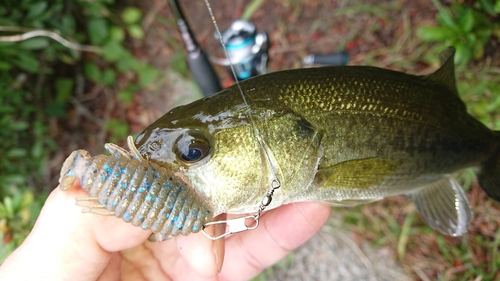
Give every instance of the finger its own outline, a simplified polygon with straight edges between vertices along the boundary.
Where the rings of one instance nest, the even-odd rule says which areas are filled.
[[[144,243],[153,255],[155,260],[158,261],[162,271],[173,280],[211,280],[215,275],[214,271],[213,253],[209,250],[211,249],[210,240],[198,233],[187,236],[176,237],[162,242]],[[203,264],[204,261],[207,261],[206,266],[210,269],[207,274]],[[163,280],[161,279],[151,279],[154,280]]]
[[[121,271],[120,270],[122,263],[122,259],[120,253],[113,253],[111,257],[108,264],[97,280],[98,281],[117,281],[121,280],[121,276],[116,273]],[[136,281],[141,281],[138,279],[136,279]]]
[[[48,279],[96,280],[107,265],[111,256],[110,252],[138,245],[147,239],[149,233],[113,217],[106,217],[90,214],[82,214],[81,208],[75,205],[75,197],[89,196],[80,188],[79,184],[75,184],[69,191],[62,191],[57,188],[49,196],[32,231],[23,244],[9,258],[6,262],[7,268],[14,268],[16,280],[22,280],[23,276],[26,280],[35,280],[42,276]]]
[[[261,218],[259,227],[255,230],[246,232],[231,236],[226,242],[226,262],[222,269],[221,276],[221,280],[235,280],[235,275],[241,280],[246,280],[251,278],[259,273],[264,269],[279,261],[291,251],[304,243],[316,233],[327,220],[331,212],[331,207],[315,203],[296,203],[283,206],[265,213]]]
[[[80,218],[82,214],[74,205],[74,192],[63,192],[56,189],[49,196],[32,231],[23,244],[9,257],[7,266],[15,268],[15,280],[36,280],[41,276],[45,279],[63,279],[77,276],[76,280],[96,280],[109,260],[110,254],[98,247],[95,242],[90,244],[84,242],[79,245],[77,237],[81,237],[83,231],[89,235],[89,228],[82,227],[86,220]],[[80,264],[85,264],[87,271],[81,270]]]
[[[185,236],[181,236],[159,243],[146,243],[154,254],[156,259],[160,261],[163,271],[167,273],[174,280],[216,280],[219,271],[223,261],[224,249],[224,239],[215,240],[211,240],[202,233],[198,233]],[[217,224],[206,229],[207,233],[213,237],[223,234],[225,230],[225,224]],[[223,216],[219,216],[214,220],[225,220],[225,214]]]
[[[123,263],[121,269],[122,276],[121,280],[126,281],[135,281],[166,280],[164,281],[170,280],[168,275],[161,269],[161,260],[157,259],[154,253],[155,248],[159,246],[162,243],[145,241],[146,242],[133,248],[127,249],[121,252],[122,253]]]
[[[79,247],[77,248],[84,248],[80,251],[86,252],[89,246],[97,247],[106,252],[116,252],[136,246],[145,242],[151,233],[124,221],[120,218],[89,213],[82,213],[82,208],[75,205],[76,197],[88,197],[88,195],[77,182],[69,191],[61,191],[57,189],[53,191],[62,202],[59,204],[50,204],[58,209],[53,210],[48,222],[53,224],[57,221],[57,225],[62,225],[58,222],[63,222],[63,224],[73,226],[63,231],[63,235],[68,236],[74,240]],[[71,225],[68,221],[72,221]],[[54,228],[58,226],[53,225]]]
[[[207,238],[204,234],[200,232],[201,233],[191,234],[188,236],[180,236],[175,239],[178,250],[180,255],[186,263],[186,270],[176,270],[173,279],[176,280],[201,280],[215,278],[218,272],[217,269],[217,258],[214,251],[214,241]]]

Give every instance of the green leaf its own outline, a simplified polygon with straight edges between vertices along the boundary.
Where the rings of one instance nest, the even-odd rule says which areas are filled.
[[[474,20],[473,11],[470,9],[468,8],[467,7],[458,19],[458,23],[462,32],[465,33],[467,33],[471,31],[474,26]]]
[[[55,83],[56,95],[56,100],[59,102],[63,103],[68,102],[72,94],[73,87],[74,83],[72,79],[66,78],[58,78]]]
[[[122,13],[122,17],[123,21],[127,24],[133,24],[138,23],[141,18],[142,14],[141,10],[137,8],[133,7],[127,7]]]
[[[126,105],[130,105],[133,99],[133,93],[129,91],[125,90],[122,90],[117,92],[117,98]]]
[[[13,218],[14,214],[14,210],[11,197],[8,196],[4,198],[3,204],[6,211],[7,217],[11,219]]]
[[[8,215],[7,211],[3,203],[1,201],[0,203],[0,220],[3,219],[5,219]],[[0,221],[0,226],[2,225],[2,221]]]
[[[14,148],[6,152],[5,156],[8,158],[21,158],[26,157],[27,153],[25,149],[19,148]]]
[[[454,61],[455,61],[455,64],[464,66],[465,65],[472,59],[472,50],[470,50],[468,46],[461,42],[457,42],[455,46],[456,50],[456,53]]]
[[[34,196],[32,192],[31,191],[27,191],[23,193],[22,196],[21,200],[19,204],[20,209],[24,209],[28,207],[32,204],[34,200]]]
[[[2,55],[6,55],[13,56],[18,54],[19,52],[20,51],[16,42],[0,42],[0,48]],[[23,51],[24,53],[24,50]]]
[[[27,19],[33,19],[39,16],[47,9],[48,3],[44,1],[42,1],[36,2],[36,1],[31,4],[27,15],[26,16]]]
[[[138,70],[139,81],[139,85],[142,87],[146,87],[152,84],[160,75],[160,71],[157,69],[148,65],[143,65],[139,71]]]
[[[119,71],[124,72],[130,71],[138,69],[141,65],[140,63],[135,57],[131,56],[126,56],[117,61],[117,67]]]
[[[4,176],[0,178],[2,186],[3,185],[19,185],[24,184],[25,180],[25,178],[23,175],[15,174],[9,174],[11,175]]]
[[[495,16],[495,7],[493,5],[493,1],[490,2],[489,0],[479,0],[479,2],[483,10],[487,12],[489,14],[493,16]],[[500,3],[498,0],[496,4]]]
[[[84,70],[85,76],[89,77],[92,81],[98,83],[102,83],[101,79],[102,75],[101,71],[97,65],[93,63],[85,63],[84,68]]]
[[[71,35],[75,33],[76,28],[76,24],[75,19],[74,17],[68,14],[69,15],[64,15],[61,20],[61,25],[59,28],[59,29],[63,35],[64,34]]]
[[[24,55],[18,56],[17,60],[15,60],[15,64],[22,69],[31,73],[38,73],[39,69],[39,64],[38,59],[33,55],[35,54],[27,53],[22,54]]]
[[[103,75],[101,80],[103,84],[110,86],[112,86],[115,84],[116,80],[116,73],[113,69],[109,68],[107,68],[103,71]]]
[[[127,30],[128,30],[128,32],[131,36],[132,37],[136,39],[141,39],[144,37],[144,33],[142,29],[139,25],[133,24],[135,25],[130,25]]]
[[[118,99],[122,101],[125,105],[129,105],[133,100],[134,94],[140,89],[135,85],[131,85],[133,84],[129,85],[128,85],[126,89],[119,91],[118,91],[117,95]]]
[[[118,119],[112,119],[108,120],[105,126],[105,128],[109,131],[111,135],[110,138],[112,142],[116,142],[113,140],[121,139],[125,139],[129,134],[129,128],[128,124]]]
[[[74,57],[63,53],[59,53],[59,58],[62,62],[66,64],[73,65],[80,59],[78,58],[74,59],[76,58]],[[79,53],[75,53],[77,57],[78,55],[79,57]]]
[[[0,71],[9,71],[7,70],[11,69],[12,65],[9,63],[5,61],[0,61]]]
[[[34,50],[42,49],[47,47],[48,45],[49,47],[49,41],[47,38],[41,37],[34,37],[36,38],[31,38],[21,42],[18,46],[23,49]]]
[[[449,39],[451,39],[454,35],[453,31],[450,30],[446,28],[429,26],[424,26],[417,29],[417,35],[423,40],[428,42],[441,41]]]
[[[446,26],[452,30],[456,30],[457,26],[454,21],[451,12],[448,8],[443,7],[439,1],[440,0],[431,0],[438,11],[438,15],[437,17],[438,21]]]
[[[29,123],[24,121],[15,121],[11,123],[10,124],[10,129],[14,131],[21,131],[25,130],[29,127]]]
[[[481,42],[477,42],[475,45],[472,54],[473,52],[473,58],[478,59],[482,58],[484,55],[484,46]]]
[[[45,106],[44,110],[47,115],[54,117],[62,118],[66,116],[66,103],[62,103],[55,100],[53,100],[46,106]]]
[[[96,19],[91,19],[87,24],[87,28],[90,38],[92,44],[95,45],[101,45],[107,39],[108,35],[108,26],[107,21],[103,18],[94,18]]]
[[[44,143],[41,141],[36,141],[32,147],[31,150],[31,157],[35,158],[33,159],[37,159],[39,158],[43,155],[44,151]]]
[[[171,59],[171,64],[174,70],[178,73],[185,76],[188,75],[189,71],[186,61],[186,58],[185,53],[181,51],[176,51]]]
[[[106,61],[111,62],[113,62],[118,61],[122,59],[126,59],[127,57],[131,56],[130,54],[120,43],[115,41],[111,41],[106,44],[103,48],[103,57]]]
[[[119,42],[123,42],[123,41],[125,38],[125,33],[122,28],[120,28],[116,26],[112,26],[109,31],[109,39],[110,41]]]

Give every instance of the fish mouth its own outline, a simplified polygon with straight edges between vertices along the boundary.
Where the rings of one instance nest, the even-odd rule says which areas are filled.
[[[135,218],[131,220],[133,225],[139,226],[145,229],[150,229],[153,233],[150,238],[150,241],[162,241],[176,236],[180,234],[185,235],[198,232],[202,229],[205,224],[212,221],[214,213],[213,209],[204,197],[199,194],[187,176],[184,168],[174,162],[164,162],[153,159],[146,159],[140,154],[133,141],[132,137],[129,137],[127,142],[132,155],[145,167],[142,181],[136,180],[142,184],[145,182],[150,184],[149,194],[147,195],[139,208],[148,209],[142,212],[137,212],[139,218]],[[148,201],[154,201],[154,203],[148,203]]]

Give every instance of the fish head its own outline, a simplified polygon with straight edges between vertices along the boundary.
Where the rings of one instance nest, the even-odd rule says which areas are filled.
[[[137,138],[135,142],[140,154],[145,158],[185,178],[197,192],[201,196],[213,207],[215,214],[229,212],[237,213],[255,211],[268,185],[262,182],[268,180],[266,167],[262,165],[262,154],[245,110],[245,106],[240,103],[232,103],[225,100],[224,93],[211,98],[206,98],[185,106],[178,107],[172,110],[146,128]]]

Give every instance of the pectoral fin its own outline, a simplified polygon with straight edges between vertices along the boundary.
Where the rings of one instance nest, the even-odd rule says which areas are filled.
[[[362,204],[365,204],[377,201],[383,199],[382,197],[378,197],[380,198],[368,199],[362,199],[342,200],[321,200],[317,202],[319,202],[333,206],[350,207]]]
[[[472,210],[461,186],[451,176],[447,176],[428,186],[408,194],[413,200],[417,209],[425,220],[430,226],[444,234],[452,236],[460,236],[466,232],[468,223],[472,220],[473,216]]]
[[[349,189],[366,188],[376,186],[380,184],[395,172],[399,168],[399,164],[392,160],[377,158],[367,158],[363,159],[359,159],[346,161],[324,168],[320,168],[316,174],[314,182],[317,187],[324,188]]]

